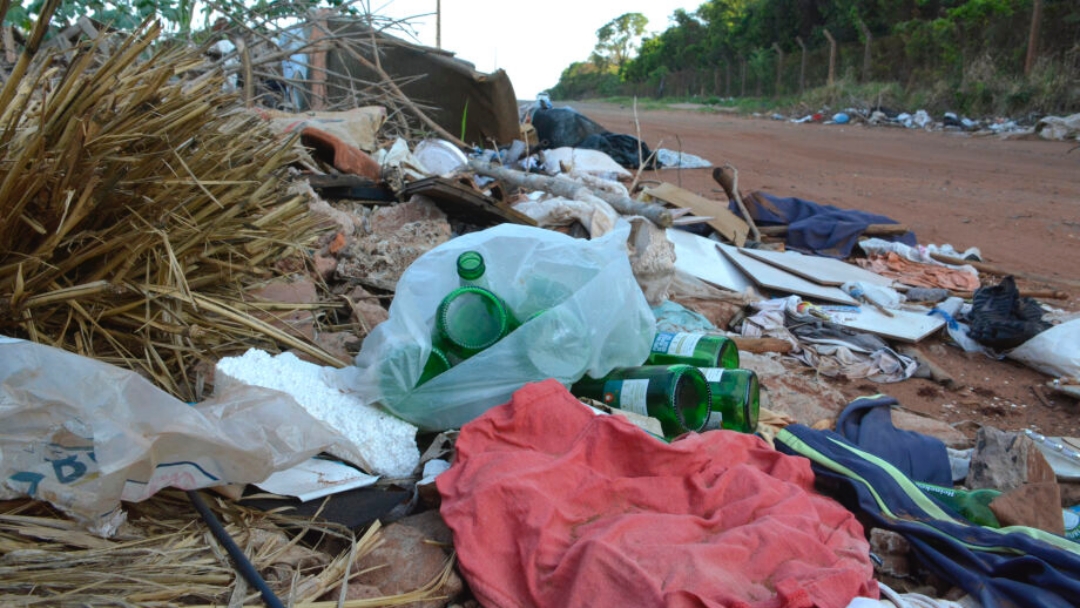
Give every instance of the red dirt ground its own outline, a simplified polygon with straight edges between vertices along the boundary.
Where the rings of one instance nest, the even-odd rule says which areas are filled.
[[[1080,310],[1080,149],[1069,153],[1076,143],[1002,139],[998,137],[856,125],[798,124],[690,109],[670,110],[638,110],[636,118],[632,107],[590,102],[568,104],[617,133],[639,134],[650,147],[680,150],[703,157],[719,167],[729,162],[739,170],[740,191],[757,190],[886,215],[913,228],[921,244],[951,244],[959,251],[978,246],[986,261],[1006,269],[1049,277],[1054,281],[1018,280],[1020,287],[1059,289],[1069,294],[1069,300],[1042,300],[1054,307],[1072,311]],[[838,388],[848,397],[881,392],[892,395],[906,407],[954,424],[969,435],[982,423],[1013,431],[1026,427],[1054,435],[1080,435],[1077,402],[1045,391],[1047,377],[1010,360],[999,361],[964,353],[934,337],[919,345],[964,387],[950,392],[928,380],[912,379],[898,384],[876,385],[866,381],[840,382]],[[707,169],[682,170],[668,169],[642,178],[665,180],[709,198],[727,200]]]

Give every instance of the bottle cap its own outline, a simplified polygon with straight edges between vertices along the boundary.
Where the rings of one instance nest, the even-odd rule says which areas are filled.
[[[485,264],[482,256],[479,252],[473,251],[467,251],[459,255],[457,262],[457,271],[460,278],[466,280],[477,280],[486,272]]]

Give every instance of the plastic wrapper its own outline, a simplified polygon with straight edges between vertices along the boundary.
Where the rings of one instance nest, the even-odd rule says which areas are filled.
[[[238,388],[192,407],[166,393],[134,372],[51,347],[0,336],[0,501],[25,496],[49,502],[95,532],[110,537],[124,520],[121,501],[142,501],[167,486],[187,490],[233,483],[258,483],[275,471],[296,465],[341,439],[337,433],[312,417],[289,396],[281,392],[252,387]]]
[[[613,231],[593,240],[576,239],[557,232],[508,224],[458,237],[424,254],[405,271],[397,286],[388,321],[378,325],[366,339],[353,367],[333,372],[339,386],[356,392],[365,403],[379,403],[391,412],[425,430],[435,431],[459,427],[494,406],[508,401],[512,393],[527,383],[552,377],[567,386],[587,373],[600,378],[615,367],[639,365],[647,358],[655,331],[655,319],[629,266],[626,244],[631,226],[620,220]],[[460,284],[456,271],[457,256],[468,250],[480,251],[486,262],[485,281],[523,324],[494,345],[423,384],[416,386],[430,351],[436,311],[442,298]]]

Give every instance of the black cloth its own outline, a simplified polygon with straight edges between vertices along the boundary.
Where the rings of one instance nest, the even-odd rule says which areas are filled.
[[[1020,296],[1013,277],[1007,276],[996,286],[978,288],[974,294],[972,309],[969,315],[970,323],[970,337],[981,344],[996,350],[1007,350],[1019,346],[1036,335],[1049,328],[1050,324],[1042,321],[1043,311],[1035,299]]]
[[[594,134],[587,137],[575,147],[580,148],[597,150],[605,153],[622,166],[636,169],[640,167],[639,156],[647,168],[655,168],[657,163],[647,145],[635,137],[623,134],[606,133],[604,134]]]

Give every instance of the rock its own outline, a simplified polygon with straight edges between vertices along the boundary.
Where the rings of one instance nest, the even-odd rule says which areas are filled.
[[[1060,505],[1061,495],[1057,482],[1045,482],[1030,483],[999,496],[990,503],[989,507],[1003,527],[1017,525],[1032,527],[1059,535],[1064,535],[1064,522]]]
[[[902,409],[894,408],[892,412],[892,419],[895,426],[900,429],[913,431],[934,437],[944,442],[947,447],[955,449],[964,449],[970,447],[971,441],[962,433],[945,422],[919,415]]]
[[[992,427],[983,427],[976,433],[976,443],[967,480],[968,486],[974,489],[991,488],[1004,492],[1009,492],[1027,483],[1056,482],[1056,477],[1051,467],[1034,442],[1028,437],[1019,433],[1001,431]]]
[[[259,301],[289,304],[313,304],[319,301],[315,284],[308,276],[299,274],[274,281],[259,289],[248,294]],[[313,313],[307,310],[278,310],[254,313],[254,316],[293,335],[302,335],[313,341],[315,334],[315,319]]]
[[[338,266],[338,260],[331,256],[325,256],[317,253],[314,257],[314,263],[316,274],[324,281],[328,282],[333,278]]]
[[[715,327],[723,329],[728,327],[731,321],[745,306],[742,302],[689,297],[671,297],[673,301],[706,317]]]
[[[423,254],[450,239],[451,229],[445,215],[430,200],[415,196],[411,202],[380,208],[371,214],[369,232],[359,237],[341,253],[337,271],[339,277],[355,280],[392,292],[402,274],[409,265]]]
[[[910,551],[910,544],[902,535],[885,529],[873,528],[870,534],[870,539],[871,552],[881,558],[882,564],[877,568],[881,573],[889,576],[903,578],[912,575],[908,555]]]
[[[370,293],[361,287],[356,287],[346,296],[353,306],[352,317],[353,322],[361,327],[363,335],[367,335],[377,325],[387,320],[389,314]]]
[[[424,534],[425,538],[440,544],[449,552],[453,547],[453,533],[446,524],[438,510],[432,509],[402,519],[398,523],[402,525],[407,525],[415,528]]]
[[[774,355],[758,355],[740,351],[740,367],[754,371],[757,374],[762,391],[761,407],[794,417],[799,423],[811,425],[824,419],[835,418],[846,404],[845,398],[838,390],[811,374],[805,373],[806,368],[799,363],[795,369],[788,369],[783,361]]]
[[[352,332],[318,332],[315,337],[315,343],[328,353],[346,365],[350,365],[352,363],[354,356],[353,352],[359,349],[357,347],[358,338]],[[294,352],[300,359],[311,360],[298,352]],[[326,364],[321,361],[311,361],[322,365]]]
[[[353,572],[362,572],[350,582],[346,600],[370,597],[371,588],[377,588],[380,596],[393,596],[417,590],[425,586],[441,574],[448,558],[446,552],[437,545],[427,542],[427,534],[416,528],[399,522],[388,526],[381,531],[382,544],[354,564]],[[409,605],[418,608],[442,608],[465,590],[463,582],[456,572],[452,571],[447,583],[432,593],[445,599],[417,602]],[[363,595],[353,596],[354,591]]]

